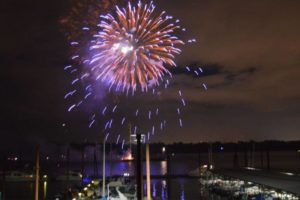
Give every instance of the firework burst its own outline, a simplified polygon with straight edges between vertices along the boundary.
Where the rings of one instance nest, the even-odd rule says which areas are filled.
[[[174,59],[176,54],[180,54],[181,50],[177,46],[185,43],[179,39],[174,35],[174,31],[181,27],[169,22],[173,17],[166,16],[164,11],[155,17],[155,7],[151,1],[149,4],[142,4],[140,1],[136,6],[132,6],[129,1],[127,7],[123,8],[116,7],[116,16],[109,14],[105,15],[101,15],[102,21],[98,25],[102,30],[95,36],[94,44],[90,48],[94,55],[90,61],[91,69],[96,77],[96,80],[100,80],[107,83],[111,86],[115,86],[117,90],[127,91],[130,90],[135,91],[139,87],[142,91],[147,90],[149,85],[159,85],[159,82],[165,74],[171,74],[164,65],[176,66]]]
[[[130,132],[134,134],[140,133],[145,135],[144,139],[149,141],[152,136],[166,130],[167,124],[177,123],[179,127],[185,126],[182,116],[187,104],[183,91],[178,88],[174,91],[170,87],[175,85],[173,79],[163,75],[172,75],[171,67],[175,65],[175,56],[181,52],[179,47],[185,43],[176,37],[177,30],[185,32],[186,28],[180,28],[178,19],[174,20],[172,16],[165,15],[165,12],[155,14],[155,7],[152,2],[148,4],[139,3],[133,6],[129,3],[122,8],[116,7],[115,12],[105,15],[101,15],[101,22],[97,13],[103,13],[104,9],[112,10],[111,6],[117,2],[123,2],[123,0],[104,0],[106,7],[95,0],[89,0],[90,4],[82,4],[71,12],[70,16],[66,17],[69,21],[65,21],[64,25],[71,24],[67,35],[70,42],[72,54],[70,63],[64,69],[72,78],[69,90],[64,97],[68,105],[67,112],[73,112],[80,108],[88,112],[89,116],[88,127],[102,130],[105,140],[109,139],[123,146],[128,139],[125,133],[128,129],[128,124],[132,124]],[[186,66],[183,72],[193,76],[201,77],[203,70],[198,66]],[[162,105],[161,99],[165,96],[177,98],[176,107]],[[186,43],[195,43],[197,39],[188,39]],[[127,95],[128,91],[132,91],[134,95]],[[171,114],[175,121],[168,119]],[[87,12],[88,8],[93,8],[92,12]],[[127,91],[126,93],[118,92],[113,91]],[[203,88],[208,88],[203,82]],[[92,6],[94,4],[99,7]]]

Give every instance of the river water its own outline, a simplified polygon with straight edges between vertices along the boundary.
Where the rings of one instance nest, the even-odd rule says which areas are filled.
[[[152,196],[163,200],[172,199],[189,200],[206,199],[207,194],[201,195],[200,185],[198,179],[184,178],[173,178],[168,181],[165,179],[151,179],[151,190]],[[5,188],[5,192],[6,200],[30,200],[34,199],[34,183],[14,183],[6,183]],[[185,174],[199,166],[198,165],[197,156],[188,156],[176,156],[176,159],[171,159],[171,174],[176,175],[181,174]],[[55,194],[56,194],[67,189],[68,185],[66,182],[60,182],[52,180],[51,179],[49,174],[49,181],[40,183],[40,200],[53,200]],[[134,162],[109,162],[108,160],[106,168],[106,175],[122,175],[125,173],[129,173],[130,175],[134,175]],[[167,173],[167,161],[151,161],[151,175],[163,175]],[[62,166],[58,167],[52,165],[44,166],[43,173],[48,174],[62,173],[66,168]],[[85,175],[94,175],[95,171],[95,164],[91,163],[85,163]],[[70,169],[77,170],[81,168],[81,164],[77,162],[71,163]],[[97,167],[98,171],[98,175],[102,175],[102,163],[99,163]],[[170,198],[167,197],[167,184],[170,184]],[[71,185],[80,185],[80,183],[73,182]],[[145,162],[144,164],[144,172],[145,170]]]
[[[152,191],[152,196],[164,200],[170,199],[173,200],[189,200],[212,199],[221,199],[209,193],[201,188],[198,179],[184,178],[174,178],[169,181],[162,179],[151,179]],[[66,164],[62,163],[59,165],[52,163],[45,164],[43,162],[41,166],[43,173],[48,175],[49,179],[47,182],[41,182],[40,187],[40,200],[53,200],[54,195],[62,191],[66,190],[68,186],[66,182],[58,182],[51,179],[55,174],[60,174],[66,171]],[[199,166],[199,155],[195,154],[186,154],[184,155],[176,155],[171,158],[171,169],[169,173],[173,175],[179,175],[186,174]],[[34,199],[34,183],[5,183],[5,200],[30,200]],[[300,158],[297,152],[275,152],[271,154],[271,169],[288,169],[292,170],[299,169],[299,160]],[[128,173],[133,176],[135,171],[134,166],[134,162],[127,162],[107,161],[106,170],[106,175],[123,175],[124,173]],[[229,168],[233,166],[233,153],[214,154],[214,164],[218,167]],[[151,175],[163,175],[167,173],[167,161],[151,161]],[[92,162],[85,163],[84,174],[93,176],[96,172],[100,177],[102,174],[102,164],[100,161],[97,166]],[[81,162],[70,162],[70,170],[81,170]],[[257,167],[265,167],[266,163],[260,163],[259,154],[251,166]],[[202,157],[200,155],[200,162],[206,163],[207,154],[203,154]],[[167,187],[170,183],[170,195],[167,199]],[[240,166],[243,166],[244,161],[239,159]],[[243,158],[242,153],[239,158]],[[144,165],[144,175],[145,173],[145,163]],[[281,162],[276,161],[281,160]]]
[[[195,179],[172,179],[170,183],[171,183],[171,196],[169,199],[167,196],[167,181],[161,179],[159,180],[154,178],[151,182],[152,189],[151,187],[152,193],[151,191],[153,197],[158,197],[163,200],[172,199],[189,200],[208,199],[207,194],[204,196],[200,194],[200,187],[199,182]],[[10,183],[6,185],[6,198],[4,199],[11,200],[34,200],[34,183]],[[41,183],[40,187],[40,200],[54,200],[54,195],[67,188],[66,183],[50,181],[46,183]]]

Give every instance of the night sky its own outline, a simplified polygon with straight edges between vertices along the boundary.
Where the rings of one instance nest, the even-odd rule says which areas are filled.
[[[155,136],[152,141],[174,142],[227,141],[276,139],[281,140],[298,140],[300,128],[300,25],[300,1],[259,0],[253,1],[161,0],[155,2],[159,8],[167,11],[180,19],[182,24],[187,28],[186,37],[197,38],[197,43],[183,48],[183,53],[177,59],[178,66],[202,66],[205,71],[204,76],[199,79],[180,70],[176,71],[174,87],[170,88],[170,95],[166,95],[157,103],[173,105],[178,100],[171,92],[181,87],[189,104],[184,113],[184,127],[180,129],[171,123],[164,133]],[[1,4],[0,20],[1,24],[1,38],[0,53],[1,75],[0,83],[1,93],[1,144],[14,144],[25,141],[73,141],[94,140],[99,138],[99,130],[89,130],[86,126],[85,114],[78,112],[71,114],[66,112],[66,103],[63,98],[68,89],[71,80],[62,68],[68,63],[68,45],[58,22],[61,17],[67,13],[69,6],[68,1],[52,0],[29,0],[25,1],[9,0]],[[67,123],[70,128],[67,132],[61,128],[61,123]],[[201,86],[205,82],[209,88],[206,92]],[[147,99],[141,99],[140,104],[146,103]]]

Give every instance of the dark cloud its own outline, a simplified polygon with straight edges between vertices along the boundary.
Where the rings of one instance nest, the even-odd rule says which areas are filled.
[[[217,74],[221,72],[222,68],[222,66],[215,64],[204,65],[199,63],[200,62],[192,62],[188,64],[185,65],[187,66],[180,66],[175,68],[171,68],[169,69],[172,74],[177,75],[183,74],[190,75],[194,77],[199,77],[199,74],[201,77],[205,76],[209,76]],[[194,72],[197,71],[198,75]]]

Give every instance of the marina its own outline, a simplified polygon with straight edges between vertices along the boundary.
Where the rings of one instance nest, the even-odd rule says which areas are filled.
[[[300,36],[300,0],[253,0],[249,1],[233,0],[81,0],[10,0],[1,2],[0,89],[1,93],[0,104],[0,200],[300,200]]]
[[[170,159],[155,159],[151,161],[151,198],[156,199],[167,200],[171,198],[178,199],[195,200],[191,197],[196,197],[200,199],[208,200],[213,198],[225,200],[229,197],[233,199],[249,199],[253,198],[286,200],[290,198],[295,200],[299,199],[298,187],[299,181],[299,174],[294,170],[288,169],[284,171],[277,169],[270,170],[250,167],[244,168],[224,168],[230,163],[224,163],[224,159],[220,160],[220,153],[214,152],[212,158],[206,154],[175,154],[170,156]],[[67,165],[71,169],[80,169],[82,163],[73,161],[66,165],[67,159],[63,159],[59,168],[55,165],[49,163],[45,166],[45,161],[41,161],[41,172],[39,184],[40,186],[39,193],[40,199],[47,200],[51,200],[84,199],[89,200],[102,198],[103,188],[103,183],[102,178],[95,178],[95,166],[98,166],[98,175],[102,175],[102,165],[91,162],[85,162],[83,174],[75,170],[65,174]],[[106,165],[106,179],[105,190],[107,194],[107,199],[117,200],[130,199],[136,199],[136,191],[135,160],[124,161],[124,159],[110,161],[108,155]],[[29,180],[6,179],[6,194],[9,199],[24,200],[31,199],[34,194],[34,174],[26,173],[32,178]],[[147,193],[146,178],[146,161],[143,161],[143,194]],[[201,165],[199,168],[199,158],[204,162],[208,163],[211,158],[215,165],[209,167],[209,165]],[[7,178],[12,175],[9,171],[5,172]],[[12,190],[18,190],[20,193],[13,193]],[[289,186],[292,186],[293,192]]]

